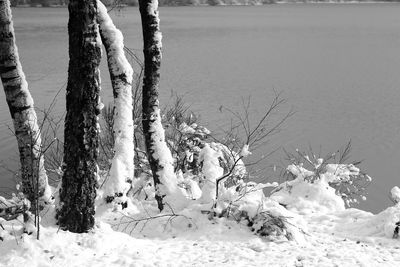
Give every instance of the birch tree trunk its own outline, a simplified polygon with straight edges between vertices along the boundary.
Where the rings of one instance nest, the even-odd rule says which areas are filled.
[[[152,172],[156,194],[156,198],[160,211],[164,209],[164,204],[168,202],[170,206],[175,207],[182,206],[185,201],[183,196],[180,190],[177,186],[177,180],[173,166],[173,158],[165,140],[165,133],[161,123],[158,95],[160,78],[161,52],[162,42],[161,44],[162,35],[159,29],[158,4],[158,0],[139,0],[139,6],[141,17],[144,46],[143,50],[144,56],[144,76],[142,94],[142,121],[146,147],[147,155]]]
[[[105,6],[99,1],[97,1],[98,9],[98,19],[101,39],[107,54],[108,66],[113,90],[114,100],[114,122],[113,126],[114,142],[114,154],[109,175],[103,187],[104,191],[107,196],[114,196],[120,193],[124,193],[129,189],[127,181],[132,180],[134,173],[134,132],[132,104],[132,92],[133,70],[125,56],[123,38],[121,31],[116,28],[108,14]]]
[[[100,112],[100,88],[99,65],[101,57],[101,52],[97,21],[97,0],[70,0],[68,8],[69,12],[68,32],[69,36],[69,63],[66,102],[67,112],[65,122],[64,139],[64,161],[62,183],[60,191],[60,206],[57,212],[57,218],[61,229],[79,233],[86,232],[94,226],[95,203],[98,173],[98,167],[97,163],[99,140],[99,131],[98,116]]]
[[[15,37],[9,0],[0,0],[0,74],[13,123],[17,140],[20,157],[22,186],[23,193],[31,202],[34,209],[38,197],[45,201],[49,200],[51,192],[48,183],[47,173],[44,167],[44,159],[41,148],[41,136],[34,107],[34,102],[28,89],[28,85],[20,62]]]

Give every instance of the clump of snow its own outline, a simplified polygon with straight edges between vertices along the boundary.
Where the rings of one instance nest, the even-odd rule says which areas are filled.
[[[220,150],[216,149],[213,144],[205,144],[204,148],[201,151],[199,157],[200,162],[203,162],[203,166],[202,170],[204,178],[202,189],[202,194],[200,200],[201,203],[211,203],[215,200],[216,196],[216,183],[217,179],[222,177],[224,173],[223,169],[220,165],[218,158],[223,156]]]
[[[335,193],[343,199],[346,207],[350,207],[353,203],[359,203],[359,200],[366,200],[364,193],[366,188],[371,181],[371,178],[366,174],[361,172],[360,169],[351,164],[328,164],[322,159],[317,159],[310,160],[308,156],[302,154],[302,159],[309,165],[311,165],[312,170],[305,169],[303,162],[298,162],[291,164],[286,168],[290,178],[293,179],[299,178],[298,181],[304,181],[312,184],[316,183],[318,184],[323,183],[328,185],[327,189],[333,188]]]
[[[162,45],[162,35],[160,31],[159,32],[159,27],[160,19],[158,13],[158,0],[151,0],[147,2],[147,13],[155,19],[157,24],[157,30],[154,36],[154,42],[157,49],[161,49]]]
[[[301,177],[304,179],[314,176],[314,172],[310,171],[306,169],[301,165],[298,165],[292,164],[287,167],[287,171],[294,175],[296,177]]]
[[[193,127],[188,125],[184,122],[182,123],[181,123],[179,127],[179,132],[180,130],[182,134],[195,134],[196,132],[196,131]]]
[[[224,145],[219,143],[212,142],[210,143],[205,143],[199,154],[199,160],[202,164],[202,173],[204,178],[201,182],[202,196],[199,200],[203,203],[212,203],[216,197],[216,184],[218,179],[225,178],[219,182],[219,191],[224,190],[225,186],[224,184],[232,180],[234,184],[245,176],[247,172],[244,164],[239,155]]]
[[[356,167],[352,164],[328,164],[324,167],[326,168],[325,177],[326,181],[332,183],[344,181],[349,181],[351,178],[351,176],[356,176],[360,174],[360,169]]]
[[[184,181],[188,181],[186,183],[187,192],[189,192],[188,197],[192,199],[198,199],[201,197],[202,193],[202,191],[199,186],[197,182],[191,179],[187,179]]]
[[[205,136],[210,134],[210,131],[206,128],[197,124],[198,123],[193,123],[190,125],[189,126],[186,122],[182,122],[179,126],[178,129],[182,134],[187,135],[197,135],[204,138]]]
[[[158,20],[158,24],[159,23],[158,14],[158,4],[159,6],[158,0],[152,0],[148,2],[147,12],[151,15],[156,16]]]
[[[247,144],[245,144],[240,152],[239,156],[240,155],[242,157],[246,157],[252,154],[249,149],[249,145]]]
[[[330,187],[324,176],[320,179],[316,180],[312,183],[304,179],[302,175],[300,175],[294,180],[286,182],[278,187],[271,196],[272,199],[287,207],[288,209],[293,210],[300,214],[319,213],[327,213],[335,211],[341,211],[345,209],[345,205],[341,197],[336,194],[334,188]]]
[[[189,199],[195,200],[200,198],[202,194],[202,190],[200,188],[196,177],[190,173],[188,172],[184,174],[182,173],[184,172],[180,171],[177,174],[180,187],[185,196]]]
[[[263,188],[276,186],[273,184],[259,184],[252,182],[245,183],[243,181],[240,185],[231,187],[223,191],[218,200],[214,211],[223,216],[234,219],[238,221],[245,219],[249,222],[253,231],[262,236],[274,241],[283,240],[294,240],[300,243],[304,243],[305,241],[303,232],[306,230],[306,223],[301,217],[285,208],[276,201],[265,196],[263,192]]]
[[[159,31],[157,31],[154,36],[154,42],[157,48],[157,49],[161,49],[162,47],[162,33]]]
[[[104,104],[100,101],[97,107],[96,107],[99,111],[103,110],[104,106]]]
[[[396,204],[399,203],[400,203],[400,188],[396,186],[392,188],[390,194],[391,192],[391,198]]]

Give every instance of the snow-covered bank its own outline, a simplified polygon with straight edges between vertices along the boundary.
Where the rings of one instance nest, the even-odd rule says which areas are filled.
[[[99,222],[95,230],[91,233],[81,235],[60,231],[54,226],[43,228],[41,240],[37,241],[33,236],[23,235],[21,239],[10,237],[0,245],[1,256],[0,266],[158,266],[397,266],[400,262],[400,241],[381,237],[368,237],[359,233],[347,234],[336,229],[346,220],[363,220],[361,215],[366,216],[362,211],[353,210],[345,214],[326,216],[307,217],[308,229],[306,237],[307,243],[300,245],[295,242],[269,242],[255,235],[245,226],[226,219],[206,220],[189,231],[187,230],[172,236],[146,238],[142,236],[132,236],[112,230],[109,225]],[[343,215],[350,216],[344,219]]]
[[[96,202],[96,225],[89,233],[76,234],[59,230],[55,217],[57,204],[48,206],[41,214],[40,241],[35,233],[29,235],[23,232],[22,218],[11,221],[1,221],[0,236],[0,266],[228,266],[398,266],[400,262],[400,189],[396,186],[389,192],[394,205],[377,214],[348,207],[358,198],[364,199],[364,180],[370,182],[371,178],[354,165],[343,163],[350,150],[350,143],[340,154],[338,162],[333,155],[324,159],[306,155],[298,151],[299,159],[294,158],[286,169],[287,180],[279,185],[275,183],[257,183],[249,181],[245,164],[246,158],[252,154],[248,144],[241,145],[235,150],[223,144],[207,141],[208,130],[193,123],[189,125],[183,123],[178,127],[184,136],[174,155],[175,164],[181,168],[176,171],[176,186],[180,197],[173,206],[167,202],[161,214],[154,198],[155,192],[151,176],[144,174],[134,180],[127,195],[106,203],[104,196],[112,185],[105,183],[98,191]],[[264,192],[264,188],[274,188],[268,197]]]
[[[252,189],[239,199],[235,198],[235,193],[227,191],[221,196],[223,202],[234,200],[238,210],[246,211],[250,219],[255,215],[251,212],[260,213],[254,208],[263,209],[273,214],[284,214],[289,233],[296,231],[299,236],[295,236],[292,241],[261,236],[253,231],[257,226],[249,227],[247,220],[235,220],[234,217],[214,216],[210,211],[210,204],[202,204],[195,200],[190,200],[187,208],[176,212],[169,211],[159,214],[154,200],[129,200],[128,207],[122,211],[120,206],[98,202],[95,230],[85,234],[76,234],[59,230],[55,224],[53,208],[43,211],[40,241],[33,235],[21,234],[21,224],[16,221],[8,222],[1,222],[5,229],[0,236],[5,240],[0,243],[0,266],[178,266],[400,266],[400,240],[393,237],[396,225],[400,220],[400,204],[398,203],[376,215],[357,209],[345,209],[343,200],[333,193],[331,187],[324,182],[311,182],[297,180],[288,186],[280,185],[279,190],[270,197],[265,197],[261,189],[264,185],[248,184]],[[398,190],[394,189],[392,198],[396,199]],[[288,205],[295,199],[296,205]]]

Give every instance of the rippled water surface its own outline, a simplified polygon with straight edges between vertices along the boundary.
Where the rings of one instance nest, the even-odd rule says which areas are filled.
[[[325,153],[333,151],[351,139],[353,144],[353,159],[364,159],[362,166],[375,180],[370,187],[368,201],[362,206],[373,211],[378,211],[390,203],[387,196],[391,187],[400,183],[397,171],[400,160],[400,52],[400,5],[392,4],[326,5],[276,5],[257,7],[191,7],[161,8],[161,22],[163,34],[162,99],[164,103],[168,101],[172,90],[184,95],[192,110],[199,113],[209,128],[214,129],[229,125],[227,112],[220,112],[220,105],[236,110],[240,109],[241,97],[251,96],[252,101],[251,110],[254,116],[261,116],[264,105],[270,102],[273,90],[281,91],[296,113],[258,154],[267,153],[280,144],[289,150],[297,148],[306,149],[310,145],[319,150],[320,144]],[[63,8],[18,8],[13,10],[17,40],[23,65],[37,107],[42,109],[48,106],[58,91],[65,86],[67,74],[67,19],[67,10]],[[16,142],[8,127],[12,125],[2,89],[1,91],[0,118],[0,160],[10,168],[17,168]],[[136,8],[127,8],[117,13],[111,12],[115,22],[124,32],[127,46],[141,51],[140,19]],[[103,63],[103,102],[112,100],[107,71]],[[6,171],[0,169],[1,187],[13,187],[13,177]],[[52,112],[56,116],[61,116],[65,110],[63,89]],[[282,154],[275,154],[265,165],[279,162]]]

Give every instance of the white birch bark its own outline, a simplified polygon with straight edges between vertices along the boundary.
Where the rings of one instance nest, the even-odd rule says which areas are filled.
[[[32,202],[39,196],[41,200],[48,200],[51,193],[49,188],[47,175],[44,166],[44,158],[41,152],[41,136],[34,107],[34,102],[28,89],[28,85],[20,62],[16,43],[9,0],[0,0],[0,74],[13,123],[17,140],[20,155],[21,171],[21,176],[24,194]]]
[[[112,160],[110,173],[104,186],[104,191],[107,196],[113,196],[117,193],[124,193],[128,187],[127,181],[132,180],[134,173],[134,131],[132,107],[132,92],[133,70],[126,57],[124,51],[123,34],[116,28],[108,14],[105,6],[99,1],[97,1],[98,9],[98,20],[100,31],[101,39],[106,50],[109,71],[113,89],[114,99],[114,123],[113,127],[114,135],[114,156]]]

